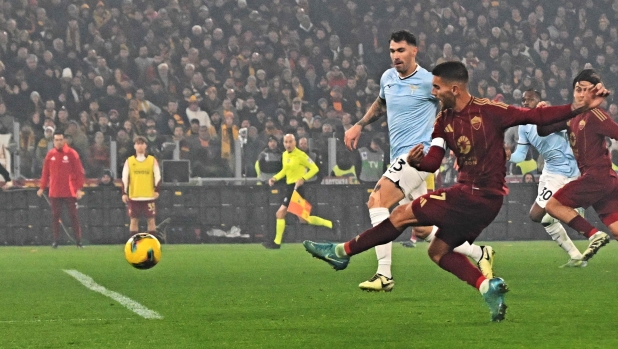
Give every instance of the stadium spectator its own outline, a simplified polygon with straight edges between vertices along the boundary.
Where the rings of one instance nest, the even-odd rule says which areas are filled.
[[[114,188],[115,186],[113,176],[110,170],[108,169],[104,169],[102,174],[99,179],[99,182],[97,183],[98,187],[109,188]]]
[[[535,177],[534,174],[530,173],[527,173],[522,176],[522,183],[536,183]]]
[[[139,4],[128,1],[69,3],[54,0],[50,3],[31,1],[29,5],[3,8],[0,28],[0,98],[7,108],[6,114],[14,116],[23,124],[38,109],[41,121],[66,107],[69,120],[81,120],[81,111],[89,112],[93,123],[98,123],[98,111],[106,112],[112,123],[111,109],[118,110],[117,125],[110,125],[117,132],[133,107],[144,114],[140,117],[156,116],[156,108],[167,109],[169,100],[178,100],[177,114],[184,119],[191,95],[195,95],[200,109],[210,116],[216,110],[234,112],[234,124],[240,127],[248,96],[254,96],[257,110],[272,118],[278,106],[301,121],[294,99],[301,98],[303,115],[308,106],[325,121],[329,105],[340,113],[360,118],[377,95],[380,73],[390,65],[382,44],[384,33],[407,28],[417,34],[419,47],[418,59],[422,67],[430,68],[447,57],[460,57],[471,73],[471,86],[481,86],[481,97],[492,84],[507,102],[518,102],[524,83],[538,90],[550,105],[568,103],[570,79],[587,63],[606,76],[610,86],[618,75],[618,64],[614,48],[618,38],[618,31],[612,15],[592,10],[588,2],[574,2],[568,6],[532,6],[528,0],[518,5],[464,0],[451,7],[440,1],[419,2],[395,14],[395,4],[388,4],[382,12],[371,9],[361,2],[338,5],[310,6],[304,1],[278,3],[274,13],[266,5],[232,1],[180,4],[161,2]],[[331,100],[334,86],[342,87],[342,100],[350,101],[340,109]],[[171,125],[166,117],[156,120],[159,134],[170,136]],[[230,107],[222,105],[229,89],[234,91]],[[145,135],[145,128],[133,117],[134,130]],[[265,126],[252,120],[251,124],[261,132]],[[318,108],[320,98],[326,98],[326,108]],[[42,127],[32,127],[35,133],[41,133]],[[258,112],[251,106],[253,120]],[[49,102],[56,103],[54,108],[46,108]],[[55,125],[60,130],[66,127],[64,123]],[[499,72],[497,77],[490,77],[493,70]],[[343,15],[346,21],[332,20]]]
[[[282,166],[282,152],[280,148],[278,139],[274,136],[269,136],[268,139],[266,148],[262,150],[257,159],[255,166],[256,174],[262,181],[266,181],[280,171]]]
[[[90,146],[87,154],[88,164],[88,169],[86,172],[88,178],[95,178],[99,177],[103,174],[103,170],[109,167],[110,163],[110,151],[109,147],[106,143],[104,133],[100,131],[97,131],[94,136],[94,143]]]

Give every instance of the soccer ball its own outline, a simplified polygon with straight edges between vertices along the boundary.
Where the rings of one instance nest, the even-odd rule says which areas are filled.
[[[146,233],[138,233],[129,239],[125,245],[125,258],[132,266],[138,269],[149,269],[155,266],[161,260],[161,246],[157,238],[150,234]]]

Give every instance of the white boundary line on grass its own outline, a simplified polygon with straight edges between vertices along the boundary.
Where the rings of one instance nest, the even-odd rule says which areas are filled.
[[[134,320],[134,318],[108,318],[110,319],[97,318],[89,319],[84,318],[80,319],[44,319],[22,320],[0,320],[0,323],[6,323],[10,324],[17,323],[35,323],[58,322],[69,322],[69,321],[73,322],[106,321],[113,321],[130,320]]]
[[[147,319],[160,319],[164,318],[160,314],[145,307],[139,303],[117,292],[109,290],[95,282],[91,277],[76,270],[62,270],[73,277],[81,283],[87,288],[91,290],[102,294],[116,301],[128,309]]]

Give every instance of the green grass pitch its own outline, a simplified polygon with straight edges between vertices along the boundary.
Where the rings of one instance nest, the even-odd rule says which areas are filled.
[[[618,348],[618,337],[612,331],[618,319],[616,302],[618,259],[618,244],[614,242],[603,248],[584,269],[558,269],[568,258],[552,241],[492,243],[496,251],[495,273],[506,280],[511,290],[507,295],[508,313],[504,323],[490,323],[489,312],[477,291],[432,264],[426,254],[427,243],[413,249],[394,245],[393,268],[396,284],[392,293],[364,293],[356,286],[376,272],[375,252],[369,251],[353,258],[347,270],[335,273],[326,263],[310,257],[299,244],[284,244],[281,250],[267,250],[256,244],[218,245],[164,245],[161,263],[149,271],[135,270],[124,260],[122,246],[87,246],[83,251],[67,245],[53,251],[50,247],[0,247],[0,348],[579,348]],[[160,320],[145,320],[113,300],[87,289],[62,269],[74,269],[93,278],[99,285],[126,296],[163,316]],[[580,251],[586,247],[586,241],[577,241]]]

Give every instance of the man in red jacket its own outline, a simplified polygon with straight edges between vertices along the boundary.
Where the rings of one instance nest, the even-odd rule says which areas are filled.
[[[82,249],[81,238],[81,230],[77,210],[77,200],[81,199],[84,193],[81,189],[84,183],[84,170],[78,154],[75,150],[66,145],[64,135],[58,131],[54,135],[54,148],[49,151],[44,161],[43,169],[40,184],[40,189],[36,192],[39,197],[43,196],[44,189],[49,186],[49,195],[52,212],[52,229],[54,240],[52,247],[57,248],[60,235],[60,218],[63,204],[67,207],[71,221],[72,228],[75,235],[77,247]]]

